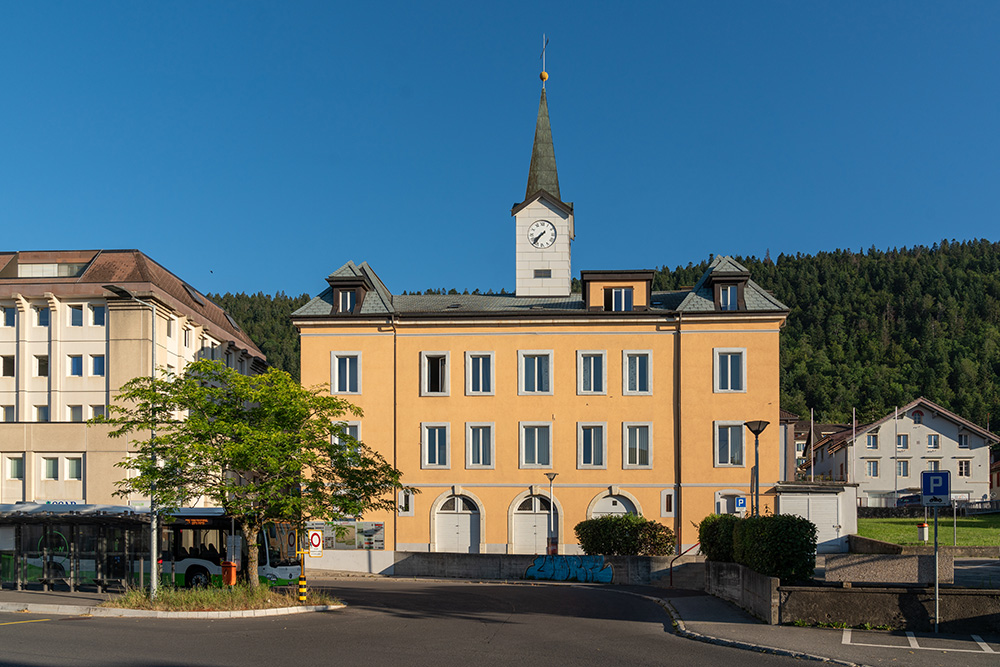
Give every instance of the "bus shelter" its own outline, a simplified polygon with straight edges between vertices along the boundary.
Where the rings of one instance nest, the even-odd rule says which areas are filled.
[[[72,592],[82,586],[102,592],[110,586],[143,585],[144,573],[149,571],[149,514],[130,507],[106,505],[43,505],[28,503],[20,503],[12,505],[0,505],[0,586],[11,586],[22,591],[26,586],[40,584],[45,592],[55,585],[67,585]]]

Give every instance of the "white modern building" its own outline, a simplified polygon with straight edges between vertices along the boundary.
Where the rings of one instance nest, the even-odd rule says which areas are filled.
[[[951,472],[952,499],[957,500],[987,500],[990,494],[990,446],[998,441],[997,436],[959,416],[924,398],[919,398],[870,424],[845,429],[817,441],[813,455],[803,466],[808,477],[811,465],[815,464],[814,478],[858,484],[859,504],[870,506],[894,506],[897,497],[920,493],[921,472],[925,470],[947,470]]]
[[[151,373],[154,367],[177,372],[199,356],[218,359],[246,374],[264,370],[265,356],[227,313],[187,283],[137,250],[91,250],[79,251],[0,252],[0,504],[24,501],[43,503],[123,503],[123,499],[114,497],[115,483],[127,473],[114,465],[128,455],[128,442],[107,438],[108,428],[82,423],[103,412],[126,381]],[[131,498],[131,503],[142,506],[144,499]]]

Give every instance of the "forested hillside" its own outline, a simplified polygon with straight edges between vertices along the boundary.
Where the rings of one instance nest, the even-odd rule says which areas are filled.
[[[217,295],[208,295],[213,301],[230,313],[266,356],[270,365],[288,371],[297,381],[300,377],[299,341],[297,333],[291,322],[290,316],[293,311],[306,304],[312,298],[306,294],[291,298],[281,291],[273,296],[262,293],[249,295],[245,293]]]
[[[877,418],[921,395],[983,426],[1000,414],[1000,394],[995,383],[1000,372],[1000,244],[984,241],[944,242],[934,246],[860,252],[839,251],[761,259],[736,257],[748,267],[754,280],[792,308],[781,338],[782,407],[804,416],[814,407],[817,421],[849,421],[854,406],[861,422]],[[259,344],[271,363],[298,375],[298,341],[287,315],[308,300],[306,294],[292,299],[280,293],[276,296],[229,294],[216,298]],[[694,285],[707,266],[707,262],[657,271],[653,289],[665,290]]]

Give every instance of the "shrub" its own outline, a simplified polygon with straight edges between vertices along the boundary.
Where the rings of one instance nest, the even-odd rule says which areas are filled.
[[[586,555],[641,555],[645,556],[666,555],[673,552],[675,541],[673,532],[665,526],[637,515],[611,515],[583,521],[575,525],[575,532],[580,545]]]
[[[780,578],[784,584],[808,580],[813,576],[815,566],[816,534],[815,524],[806,519],[793,515],[776,515],[749,517],[735,521],[732,536],[734,561],[762,574]]]
[[[736,515],[711,514],[705,517],[699,525],[699,539],[701,552],[709,560],[721,562],[734,562],[733,535],[734,526],[739,519]]]

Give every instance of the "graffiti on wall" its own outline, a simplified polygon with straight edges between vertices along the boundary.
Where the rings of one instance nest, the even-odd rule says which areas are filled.
[[[539,555],[534,560],[533,564],[526,569],[524,579],[560,581],[574,581],[586,583],[611,583],[613,578],[613,568],[611,564],[605,562],[604,557],[599,555],[589,556],[561,555]]]

